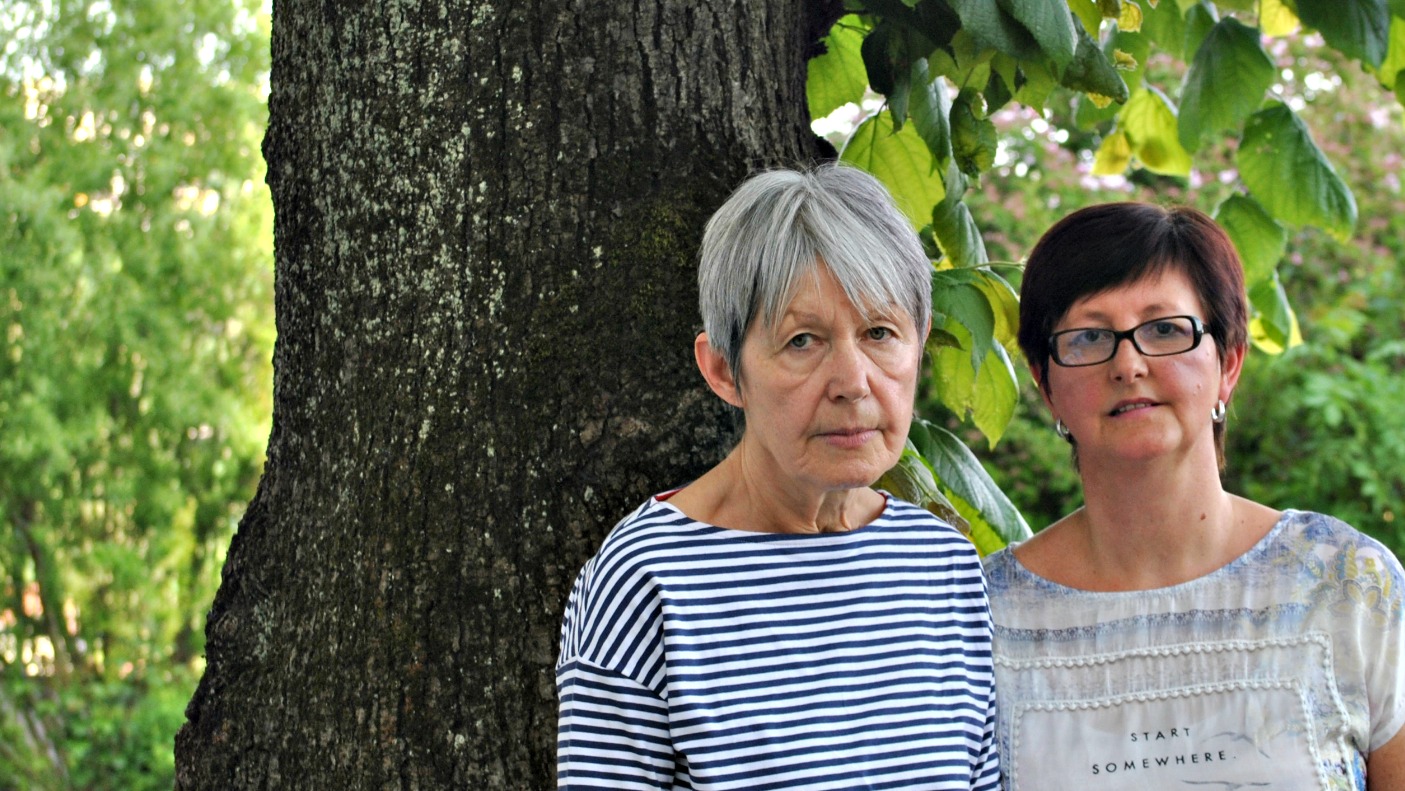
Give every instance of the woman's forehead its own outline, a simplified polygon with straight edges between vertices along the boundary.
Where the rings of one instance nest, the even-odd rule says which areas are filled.
[[[1061,324],[1073,320],[1119,320],[1130,314],[1148,318],[1189,312],[1203,318],[1203,307],[1198,294],[1188,276],[1179,268],[1166,268],[1146,275],[1136,280],[1087,294],[1074,301],[1062,317]]]

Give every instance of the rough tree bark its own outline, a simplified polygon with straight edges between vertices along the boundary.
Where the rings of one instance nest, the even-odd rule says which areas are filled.
[[[838,7],[830,1],[612,0],[394,0],[356,4],[280,0],[274,11],[271,120],[265,148],[276,213],[277,323],[274,424],[264,478],[234,540],[207,627],[208,666],[176,742],[179,789],[544,788],[554,784],[554,667],[560,612],[575,572],[615,521],[651,492],[686,481],[721,456],[731,425],[694,371],[689,343],[697,328],[694,255],[703,221],[751,167],[815,157],[804,101],[805,60]]]

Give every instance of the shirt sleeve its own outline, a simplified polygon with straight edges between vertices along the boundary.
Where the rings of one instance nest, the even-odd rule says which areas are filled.
[[[999,757],[996,740],[997,714],[996,696],[991,694],[981,745],[981,751],[971,786],[974,791],[998,791],[1001,787],[1001,777]]]
[[[1355,582],[1359,598],[1365,603],[1372,603],[1366,610],[1370,621],[1363,630],[1368,643],[1366,668],[1370,716],[1369,752],[1378,749],[1400,732],[1405,725],[1405,600],[1405,575],[1398,560],[1382,545],[1377,556],[1364,562],[1365,572]]]
[[[624,791],[672,788],[678,770],[671,744],[666,703],[651,690],[624,676],[577,659],[562,664],[557,671],[559,702],[558,733],[558,789],[617,789]]]

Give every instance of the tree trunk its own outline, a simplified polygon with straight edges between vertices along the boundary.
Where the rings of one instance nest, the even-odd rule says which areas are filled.
[[[575,573],[614,522],[651,493],[686,482],[720,458],[730,441],[731,424],[694,369],[690,343],[697,329],[695,251],[705,219],[751,167],[813,158],[804,91],[806,57],[837,8],[831,2],[653,0],[331,3],[280,0],[274,14],[271,119],[265,149],[275,209],[277,323],[274,420],[265,475],[233,542],[207,626],[208,666],[176,743],[180,789],[545,788],[554,784],[555,660],[561,611]]]

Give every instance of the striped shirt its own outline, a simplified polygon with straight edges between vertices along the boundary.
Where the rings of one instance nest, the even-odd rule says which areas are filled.
[[[734,531],[694,521],[655,497],[619,523],[580,574],[567,605],[557,675],[559,697],[558,786],[564,789],[996,789],[999,783],[989,616],[980,561],[968,540],[928,512],[889,496],[884,512],[873,522],[851,532],[803,535]]]

